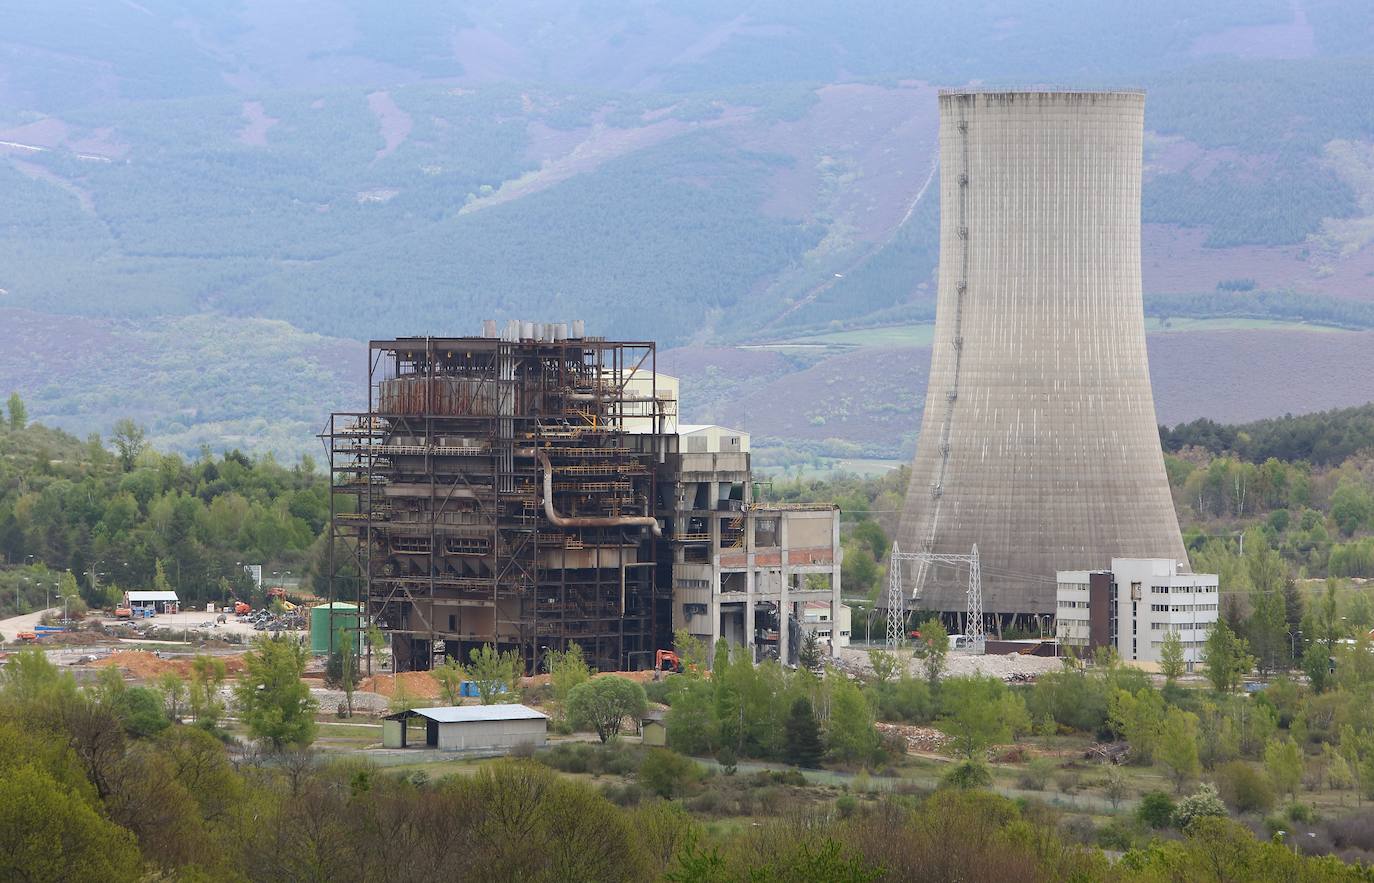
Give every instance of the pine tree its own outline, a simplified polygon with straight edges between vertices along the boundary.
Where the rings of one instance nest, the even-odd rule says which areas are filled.
[[[793,703],[785,725],[785,759],[787,763],[804,768],[819,768],[823,752],[823,747],[820,736],[819,726],[815,719],[810,702],[804,697],[798,697]]]
[[[799,653],[799,663],[801,667],[814,672],[819,672],[822,666],[822,662],[818,636],[814,632],[807,632],[803,640]]]

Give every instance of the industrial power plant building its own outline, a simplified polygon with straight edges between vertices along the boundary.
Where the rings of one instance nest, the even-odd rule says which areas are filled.
[[[677,380],[657,372],[655,343],[586,336],[580,324],[486,322],[481,337],[380,339],[369,344],[367,411],[334,414],[325,433],[332,479],[330,546],[331,600],[357,603],[364,625],[376,624],[389,633],[396,671],[431,668],[439,655],[466,660],[483,643],[519,653],[529,671],[537,669],[548,652],[579,644],[591,664],[601,670],[651,669],[657,650],[672,647],[674,630],[752,647],[756,656],[795,658],[804,604],[824,600],[837,610],[840,592],[838,512],[833,506],[772,506],[754,501],[747,435],[721,427],[677,425]]]
[[[1177,561],[1166,559],[1113,559],[1108,570],[1082,571],[1060,571],[1057,575],[1057,637],[1062,645],[1079,647],[1088,652],[1100,647],[1113,647],[1122,660],[1158,662],[1166,635],[1177,632],[1188,667],[1203,659],[1205,643],[1219,616],[1219,577],[1214,574],[1185,573]]]
[[[1069,565],[1089,568],[1116,557],[1186,559],[1161,455],[1147,361],[1141,294],[1140,211],[1144,94],[1137,92],[1069,92],[948,91],[940,94],[941,234],[937,312],[929,385],[911,480],[896,539],[904,552],[968,554],[976,543],[981,565],[984,616],[991,627],[1056,613],[1056,570]],[[948,566],[928,570],[912,607],[961,614],[966,611],[967,580]]]

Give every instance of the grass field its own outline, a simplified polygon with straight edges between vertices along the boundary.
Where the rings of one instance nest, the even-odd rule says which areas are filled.
[[[929,346],[933,339],[934,323],[914,323],[910,324],[832,332],[796,338],[770,345],[781,348],[796,346],[875,347],[918,347]],[[1293,321],[1232,317],[1218,318],[1169,318],[1162,323],[1158,317],[1146,317],[1145,324],[1147,333],[1169,333],[1215,331],[1263,330],[1270,331],[1302,331],[1328,333],[1346,333],[1346,329]]]

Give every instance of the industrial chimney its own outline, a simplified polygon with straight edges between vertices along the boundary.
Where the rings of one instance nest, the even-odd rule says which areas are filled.
[[[936,325],[925,411],[897,540],[904,552],[968,553],[976,543],[981,561],[984,612],[1002,616],[1055,613],[1055,570],[1102,568],[1113,556],[1186,559],[1161,455],[1149,375],[1143,322],[1140,259],[1140,206],[1144,97],[1140,92],[1038,92],[947,91],[940,94],[941,237]],[[947,568],[933,567],[925,575],[916,608],[964,612],[967,582]]]

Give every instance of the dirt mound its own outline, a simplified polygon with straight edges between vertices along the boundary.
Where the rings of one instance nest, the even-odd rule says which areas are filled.
[[[160,657],[148,651],[117,651],[93,663],[97,667],[118,667],[141,679],[155,678],[167,672],[172,672],[182,677],[190,677],[192,662],[191,658],[185,657],[172,658]],[[242,655],[218,657],[225,663],[226,671],[231,677],[240,673],[245,669]]]
[[[396,694],[398,678],[401,687],[410,698],[431,700],[437,699],[443,694],[439,683],[429,671],[414,671],[391,675],[379,675],[363,679],[358,686],[358,690],[376,693],[390,698]]]
[[[97,667],[118,667],[139,678],[153,678],[170,671],[184,677],[190,674],[190,660],[182,660],[161,658],[150,652],[144,651],[117,651],[93,663]]]

